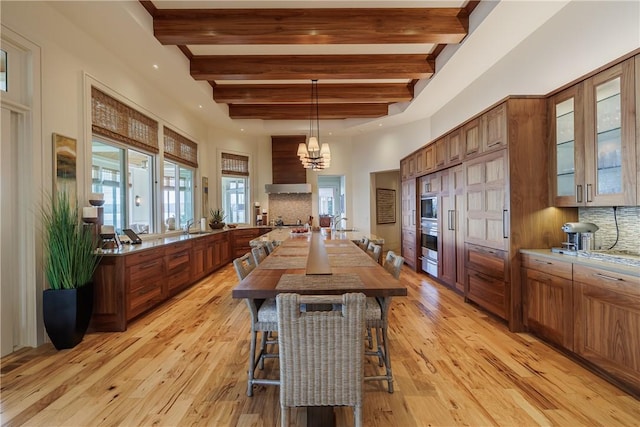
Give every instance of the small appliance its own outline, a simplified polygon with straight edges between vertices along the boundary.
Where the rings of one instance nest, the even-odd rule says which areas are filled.
[[[575,255],[579,251],[590,251],[595,249],[595,243],[594,234],[599,228],[598,226],[592,223],[582,222],[570,222],[564,224],[561,229],[566,233],[566,241],[562,243],[563,248],[552,248],[552,252]]]

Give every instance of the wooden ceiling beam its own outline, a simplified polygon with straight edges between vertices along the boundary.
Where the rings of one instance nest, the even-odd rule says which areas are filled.
[[[369,44],[426,43],[441,44],[458,43],[468,34],[468,12],[463,8],[348,8],[344,9],[157,9],[153,14],[154,35],[164,45],[223,44]]]
[[[433,60],[422,54],[372,54],[368,55],[234,55],[194,56],[190,62],[191,76],[197,80],[274,80],[349,79],[414,79],[429,78],[434,73],[435,65]]]
[[[257,104],[280,103],[309,103],[311,95],[311,83],[306,84],[213,84],[213,97],[216,102],[231,104]],[[346,84],[318,84],[318,103],[382,103],[407,102],[413,100],[413,86],[409,83],[392,83]]]
[[[229,104],[229,116],[233,119],[253,119],[276,120],[310,120],[312,106],[309,104]],[[373,118],[382,117],[388,114],[388,104],[369,103],[367,104],[318,104],[319,120],[334,119],[359,118]],[[315,105],[314,107],[314,119],[315,117]]]

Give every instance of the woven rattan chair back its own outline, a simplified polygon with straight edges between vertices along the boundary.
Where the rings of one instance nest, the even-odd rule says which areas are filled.
[[[259,265],[267,256],[266,247],[264,246],[258,246],[260,247],[256,247],[252,248],[252,254],[256,265]]]
[[[384,262],[383,267],[397,279],[399,278],[402,266],[404,262],[404,257],[397,255],[392,251],[388,251]]]
[[[340,296],[303,296],[296,294],[279,294],[276,299],[278,314],[278,339],[280,359],[280,378],[281,426],[288,427],[288,408],[302,406],[354,406],[355,426],[362,426],[363,373],[365,318],[365,296],[360,293],[351,293]],[[313,311],[301,312],[300,304],[335,304],[342,309],[338,311]]]
[[[239,279],[240,280],[244,279],[256,266],[256,263],[251,253],[247,253],[241,257],[234,259],[233,264]]]

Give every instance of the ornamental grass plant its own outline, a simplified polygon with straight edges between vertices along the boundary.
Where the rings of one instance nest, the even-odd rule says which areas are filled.
[[[84,226],[78,216],[77,209],[72,206],[68,194],[64,192],[58,192],[56,196],[51,196],[49,207],[43,209],[42,215],[43,219],[44,257],[45,274],[51,289],[72,289],[82,287],[91,281],[95,270],[100,260],[100,256],[96,255],[94,236],[90,227]]]

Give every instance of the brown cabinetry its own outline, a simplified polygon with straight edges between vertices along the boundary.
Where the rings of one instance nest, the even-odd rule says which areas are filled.
[[[193,276],[191,271],[192,251],[192,242],[183,242],[170,245],[165,248],[164,264],[168,290],[170,296],[175,294],[188,285],[191,281]]]
[[[466,209],[465,222],[466,242],[474,243],[501,250],[507,249],[508,245],[508,216],[507,180],[508,162],[506,149],[501,151],[487,154],[465,162],[465,203]]]
[[[255,228],[249,229],[237,229],[232,231],[233,244],[234,252],[234,258],[242,256],[246,253],[251,251],[251,247],[249,242],[262,234],[259,229]],[[216,260],[217,262],[213,264],[219,264],[221,260]]]
[[[473,301],[489,311],[503,318],[507,318],[509,307],[507,303],[508,293],[506,285],[507,263],[506,253],[503,251],[467,243],[465,246],[465,266],[466,270],[465,291],[465,299]]]
[[[249,240],[269,231],[269,227],[231,230],[204,235],[184,241],[175,242],[144,248],[136,248],[124,253],[104,256],[94,274],[94,310],[91,323],[91,329],[97,331],[125,331],[128,322],[176,294],[216,270],[230,262],[234,243],[238,242],[242,255],[249,250]]]
[[[637,205],[638,166],[637,161],[638,149],[635,106],[636,98],[636,85],[634,57],[607,69],[549,98],[550,136],[550,154],[553,161],[551,168],[552,200],[556,206],[606,206]]]
[[[532,255],[522,255],[522,274],[525,285],[524,306],[524,322],[528,330],[550,342],[573,351],[573,297],[572,264],[553,260],[545,257],[539,257]]]
[[[418,153],[413,153],[406,157],[401,160],[400,165],[401,179],[404,180],[415,177],[417,172],[417,161]]]
[[[125,278],[126,320],[130,320],[159,303],[167,297],[167,282],[158,278],[164,278],[165,274],[163,258],[164,254],[164,248],[152,249],[133,255],[127,256],[125,262],[126,267]]]
[[[465,159],[481,153],[482,144],[481,136],[482,136],[481,118],[478,117],[467,122],[462,128],[462,141]]]
[[[402,224],[401,243],[403,256],[406,264],[415,270],[417,261],[416,252],[417,242],[416,238],[417,222],[416,220],[417,216],[416,205],[417,201],[416,184],[416,178],[402,181],[401,187],[402,191],[401,206]]]
[[[573,264],[573,300],[575,317],[574,338],[574,352],[636,389],[640,391],[640,296],[639,277]]]
[[[441,176],[442,189],[440,193],[439,214],[440,221],[439,228],[438,251],[438,274],[441,281],[462,293],[464,289],[464,235],[462,231],[464,188],[463,167],[459,165],[440,172]]]
[[[447,163],[454,163],[462,161],[462,129],[458,128],[447,135],[446,140],[446,147]]]
[[[520,98],[512,97],[480,117],[485,125],[481,135],[481,146],[486,152],[464,161],[465,177],[465,242],[503,254],[505,261],[505,272],[502,280],[471,267],[472,271],[466,273],[465,296],[507,320],[511,330],[523,330],[522,288],[519,250],[524,247],[552,247],[562,241],[562,223],[577,220],[577,211],[549,210],[548,171],[549,162],[546,149],[546,109],[545,100],[541,98]]]

